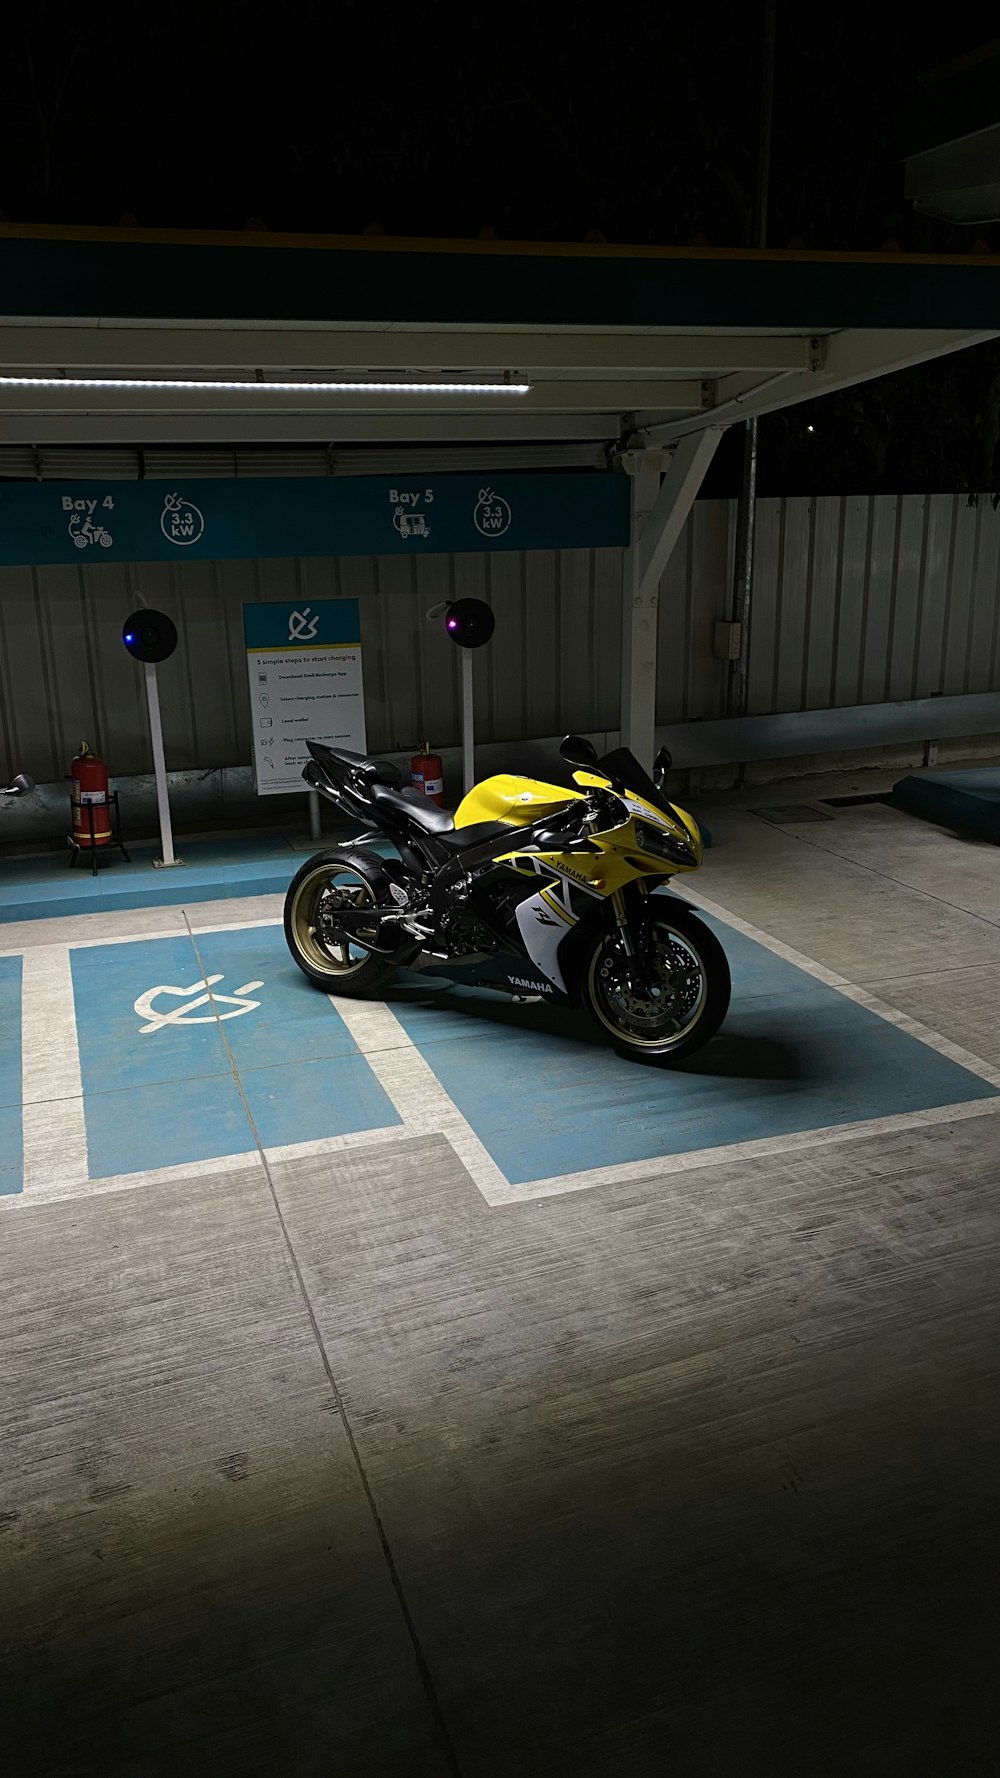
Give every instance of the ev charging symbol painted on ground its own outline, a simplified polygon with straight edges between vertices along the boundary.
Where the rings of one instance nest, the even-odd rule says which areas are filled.
[[[208,1024],[237,1017],[257,1009],[261,1003],[248,997],[264,985],[262,981],[248,981],[230,995],[210,992],[224,978],[222,974],[214,974],[197,981],[189,987],[158,985],[139,996],[134,1003],[134,1011],[143,1021],[139,1034],[150,1034],[166,1027],[179,1024],[194,1025]],[[152,1003],[161,995],[168,995],[184,1001],[182,1005],[175,1005],[165,1012],[157,1011]],[[213,1007],[212,1011],[200,1016],[193,1016],[197,1009],[205,1006]],[[223,1004],[230,1006],[228,1011],[214,1010]]]

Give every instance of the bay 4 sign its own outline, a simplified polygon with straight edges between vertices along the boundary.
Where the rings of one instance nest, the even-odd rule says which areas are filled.
[[[626,545],[629,532],[628,478],[623,475],[538,473],[504,476],[488,482],[481,477],[445,474],[433,478],[335,477],[93,483],[0,483],[0,564],[33,564],[190,559],[226,559],[470,552]]]
[[[307,741],[316,740],[362,753],[366,751],[359,608],[357,599],[243,604],[243,612],[255,774],[258,795],[302,791],[302,770],[308,758]]]

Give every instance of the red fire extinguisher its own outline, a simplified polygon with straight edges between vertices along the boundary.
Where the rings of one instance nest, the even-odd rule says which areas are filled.
[[[71,766],[73,837],[78,847],[105,846],[111,839],[108,771],[105,761],[95,755],[86,741],[82,741]]]
[[[411,786],[440,806],[443,806],[443,765],[440,756],[430,753],[429,742],[425,741],[422,750],[411,759]]]

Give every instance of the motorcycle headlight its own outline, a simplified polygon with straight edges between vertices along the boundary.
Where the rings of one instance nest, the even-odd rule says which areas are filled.
[[[680,865],[697,863],[696,855],[691,845],[663,829],[650,827],[644,824],[636,824],[636,844],[642,851]]]

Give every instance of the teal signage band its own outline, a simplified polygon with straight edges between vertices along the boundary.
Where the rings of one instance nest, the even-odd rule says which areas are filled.
[[[450,553],[626,545],[629,537],[628,477],[610,473],[551,474],[539,473],[495,477],[455,475],[293,479],[0,483],[0,564],[97,564],[103,562]]]
[[[335,600],[289,601],[246,603],[242,607],[245,646],[248,651],[281,650],[310,647],[319,648],[359,645],[361,640],[359,602],[350,598]]]

